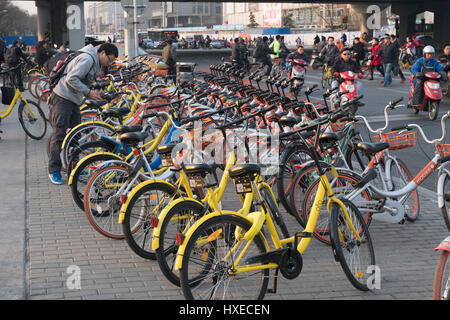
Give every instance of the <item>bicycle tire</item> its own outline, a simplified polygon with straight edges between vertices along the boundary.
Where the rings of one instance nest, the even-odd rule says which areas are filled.
[[[31,100],[27,101],[28,105],[23,101],[19,104],[18,111],[19,120],[25,132],[29,137],[33,139],[38,140],[42,139],[45,135],[47,131],[47,122],[44,113],[38,105],[38,104]],[[31,110],[32,112],[31,114],[27,111]]]
[[[107,154],[101,154],[101,153],[94,156],[88,160],[82,163],[74,169],[76,171],[71,172],[72,182],[70,185],[72,195],[75,202],[78,207],[84,212],[84,196],[85,188],[90,178],[94,173],[97,169],[96,166],[106,161],[113,160],[118,160],[117,157]]]
[[[159,199],[160,194],[166,199],[170,201],[177,189],[176,186],[155,181],[138,188],[137,192],[133,193],[132,198],[127,200],[128,204],[126,205],[124,217],[122,223],[123,231],[127,243],[130,248],[134,252],[139,256],[145,259],[156,260],[156,254],[152,247],[151,240],[153,233],[152,217],[157,217],[167,204],[167,202],[162,203],[159,207],[158,213],[147,208],[151,205],[152,195],[157,194],[155,204]],[[144,200],[142,208],[137,206],[137,200]],[[140,208],[137,214],[133,214],[133,209]],[[149,197],[141,198],[145,193],[149,193]],[[136,218],[136,221],[131,221],[131,217]],[[141,242],[140,234],[143,233],[143,237]],[[147,214],[148,211],[152,211],[150,215]],[[141,217],[143,213],[145,217]],[[148,238],[149,242],[145,242]]]
[[[229,253],[230,244],[252,227],[246,219],[229,214],[215,216],[207,220],[198,227],[187,240],[186,247],[182,259],[182,266],[180,270],[180,277],[182,290],[186,299],[191,300],[202,298],[199,293],[196,292],[204,289],[211,292],[211,286],[214,291],[203,298],[207,299],[231,299],[236,300],[240,299],[251,300],[255,299],[259,300],[263,298],[267,290],[269,279],[269,270],[265,269],[260,272],[252,271],[250,275],[235,277],[227,272],[230,268],[230,264],[222,258]],[[266,249],[264,245],[262,234],[258,233],[253,239],[240,261],[244,261],[249,257],[265,253]],[[197,246],[197,239],[202,238],[207,238],[220,230],[221,236],[202,245]],[[227,290],[236,288],[236,292],[229,293]],[[222,287],[223,279],[227,280],[227,285]],[[239,256],[240,252],[229,256]],[[197,252],[202,254],[198,257]],[[237,288],[238,285],[243,287]],[[189,263],[192,259],[193,263]]]
[[[289,231],[286,225],[276,202],[276,200],[272,195],[271,191],[264,185],[262,185],[262,187],[260,191],[264,201],[266,202],[267,208],[275,225],[279,230],[281,233],[283,239],[289,238]]]
[[[302,213],[303,207],[302,205],[298,206],[297,204],[301,204],[303,203],[306,192],[311,184],[318,178],[317,171],[317,167],[311,163],[297,172],[296,176],[294,178],[294,182],[292,183],[292,187],[290,191],[289,202],[293,212],[293,215],[302,227],[306,227],[307,220],[305,215]],[[321,163],[325,169],[330,165],[322,161]],[[317,173],[313,173],[314,170]]]
[[[306,146],[300,144],[296,144],[287,147],[283,152],[280,159],[280,167],[278,177],[276,183],[277,189],[277,195],[279,200],[282,204],[286,211],[290,214],[295,217],[295,210],[291,206],[288,196],[291,191],[294,180],[296,175],[296,171],[301,170],[301,166],[307,161],[313,157],[310,151]],[[300,155],[303,154],[308,156],[303,158]],[[290,179],[287,181],[285,180]]]
[[[391,169],[390,169],[393,186],[393,190],[397,190],[402,188],[407,185],[411,180],[412,182],[412,177],[405,163],[401,159],[397,158],[396,159],[405,176],[394,177],[396,170],[396,166],[394,161],[391,162]],[[416,188],[409,194],[405,201],[409,199],[413,201],[413,205],[407,204],[405,206],[405,202],[402,204],[405,210],[405,216],[409,222],[413,222],[417,220],[419,216],[420,210],[420,204],[418,192]],[[414,207],[411,213],[410,207]]]
[[[84,210],[89,221],[95,230],[106,237],[113,239],[123,239],[124,237],[122,226],[118,224],[118,216],[121,208],[120,196],[117,192],[123,184],[129,177],[131,169],[127,167],[118,165],[113,165],[97,170],[89,180],[84,192]],[[114,182],[115,186],[106,190],[98,186],[104,183],[100,180],[111,174],[114,175]],[[135,186],[141,182],[141,179],[136,179]],[[113,177],[108,176],[108,183],[112,183],[109,179]]]
[[[69,131],[65,138],[65,143],[62,149],[62,160],[63,166],[67,167],[69,160],[71,152],[79,146],[84,143],[97,140],[101,135],[108,136],[112,136],[116,134],[114,127],[106,123],[102,122],[98,122],[90,123],[87,122],[82,124],[75,129]]]
[[[450,201],[445,199],[446,198],[445,196],[446,194],[450,194],[450,178],[447,174],[444,181],[443,193],[444,197],[444,205],[441,209],[441,211],[443,218],[448,230],[449,230],[450,233],[450,204],[449,206]]]
[[[51,117],[50,110],[50,106],[48,103],[48,99],[51,93],[50,91],[45,91],[40,97],[38,101],[38,104],[39,106],[46,116],[46,120],[50,123],[50,115]]]
[[[328,245],[331,243],[329,225],[329,214],[325,204],[328,202],[328,196],[325,195],[321,211],[319,214],[313,236],[320,241]],[[361,178],[360,176],[346,171],[345,172],[338,170],[338,180],[336,180],[336,184],[332,186],[334,195],[340,198],[343,197],[354,189],[353,185],[357,183]],[[315,193],[319,185],[320,181],[318,179],[312,182],[305,193],[305,197],[302,206],[302,211],[305,221],[308,221],[309,216],[308,213],[311,209],[315,198]],[[371,194],[366,189],[361,195],[363,202],[372,200]],[[365,224],[369,227],[372,215],[369,213],[363,216]]]
[[[161,270],[164,275],[170,282],[179,287],[181,286],[178,273],[174,271],[174,264],[178,249],[179,246],[176,239],[177,233],[185,233],[189,225],[191,225],[201,217],[205,210],[205,207],[198,202],[187,199],[174,205],[167,213],[162,221],[158,240],[159,244],[156,253],[156,257]],[[195,217],[198,219],[193,220]]]
[[[450,277],[450,269],[449,256],[449,252],[445,250],[440,250],[442,251],[436,266],[434,277],[433,286],[433,300],[443,300],[443,290],[447,284],[447,282]],[[447,277],[443,276],[448,273]],[[450,299],[448,296],[447,299]]]
[[[331,207],[330,224],[330,228],[332,243],[332,249],[335,256],[339,262],[347,278],[355,288],[362,291],[366,291],[370,290],[368,284],[369,276],[369,266],[376,266],[375,259],[375,255],[369,230],[357,207],[350,201],[344,199],[340,200],[345,204],[346,208],[352,208],[348,212],[353,225],[360,235],[362,241],[360,243],[350,229],[340,207],[337,203],[332,203]],[[340,241],[339,233],[343,235],[345,241]],[[364,254],[365,261],[364,265],[360,262]],[[363,245],[366,247],[365,252],[360,251]],[[347,257],[350,253],[355,253],[355,256]]]

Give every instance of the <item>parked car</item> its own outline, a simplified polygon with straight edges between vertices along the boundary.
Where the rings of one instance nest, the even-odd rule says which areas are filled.
[[[142,44],[142,48],[145,49],[150,49],[154,48],[155,44],[153,40],[149,39],[144,39]]]
[[[218,40],[212,40],[210,43],[210,47],[212,48],[219,49],[223,47],[223,44]]]
[[[104,41],[94,37],[88,37],[90,36],[86,37],[85,38],[85,45],[92,44],[95,48],[95,46],[100,45],[106,42]]]

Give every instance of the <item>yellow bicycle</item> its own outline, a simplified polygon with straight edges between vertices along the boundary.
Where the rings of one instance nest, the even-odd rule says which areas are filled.
[[[334,194],[329,179],[338,175],[332,166],[326,171],[320,165],[316,149],[320,125],[326,122],[318,123],[314,147],[310,148],[318,168],[321,181],[305,229],[289,237],[280,236],[275,225],[284,225],[276,201],[270,186],[262,182],[259,165],[251,164],[238,165],[230,169],[230,175],[235,181],[237,192],[246,195],[241,211],[217,210],[202,217],[188,230],[177,252],[174,270],[179,270],[181,284],[184,296],[189,299],[262,299],[268,290],[269,272],[275,269],[274,287],[269,292],[276,293],[278,271],[287,279],[294,279],[302,272],[302,256],[310,243],[325,196],[328,196],[327,208],[330,213],[330,229],[332,241],[332,249],[335,259],[339,261],[346,276],[358,290],[369,290],[368,281],[371,275],[369,266],[375,266],[375,256],[369,231],[357,207],[351,202],[338,199]],[[261,210],[251,212],[251,206],[255,200]],[[271,250],[267,241],[268,233],[275,249]],[[311,130],[311,126],[297,131]]]
[[[23,67],[20,63],[18,66],[0,72],[3,77],[3,83],[11,86],[9,87],[5,86],[1,88],[2,94],[2,103],[10,106],[5,110],[0,110],[0,121],[10,115],[17,102],[20,101],[18,108],[18,115],[19,121],[25,132],[30,138],[38,140],[43,138],[45,136],[47,129],[47,124],[44,113],[38,105],[33,101],[26,100],[15,83],[13,74],[17,69]]]

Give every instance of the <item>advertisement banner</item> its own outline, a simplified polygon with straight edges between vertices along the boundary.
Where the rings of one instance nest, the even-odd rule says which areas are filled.
[[[265,3],[263,6],[263,27],[281,28],[282,16],[281,3]]]

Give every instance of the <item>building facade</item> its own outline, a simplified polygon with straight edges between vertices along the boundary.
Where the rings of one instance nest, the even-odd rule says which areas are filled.
[[[149,2],[148,7],[144,15],[147,19],[149,28],[163,28],[186,27],[190,27],[205,26],[210,27],[214,25],[222,24],[222,4],[219,2]]]
[[[274,15],[279,18],[279,27],[287,27],[303,29],[316,30],[338,29],[340,27],[355,28],[359,28],[359,23],[352,18],[352,9],[351,5],[345,4],[326,4],[304,3],[278,3],[279,12]],[[241,3],[225,2],[223,5],[223,24],[243,24],[247,27],[251,22],[252,16],[258,27],[267,27],[267,11],[276,9],[268,8],[274,4],[262,3]]]

